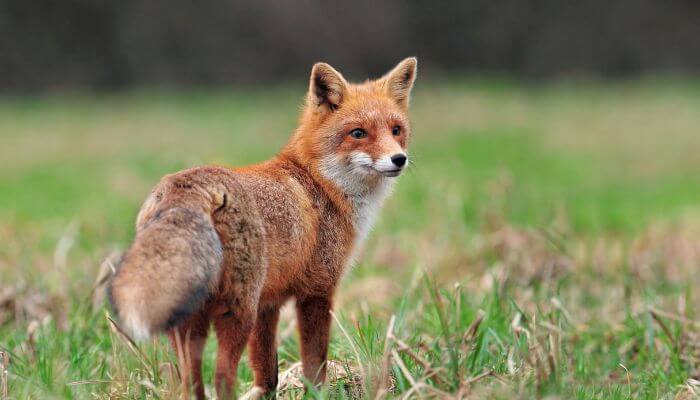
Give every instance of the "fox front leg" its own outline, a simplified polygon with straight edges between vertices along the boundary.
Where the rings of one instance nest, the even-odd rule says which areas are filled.
[[[325,381],[326,373],[326,365],[331,317],[330,313],[332,306],[332,300],[330,296],[319,296],[317,297],[309,297],[297,300],[297,315],[301,344],[301,350],[302,364],[304,376],[307,380],[315,385],[320,385]]]

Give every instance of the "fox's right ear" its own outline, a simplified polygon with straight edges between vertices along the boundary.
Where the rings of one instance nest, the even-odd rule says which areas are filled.
[[[327,110],[334,111],[339,107],[343,100],[348,84],[341,74],[328,64],[324,63],[316,63],[312,69],[310,80],[310,85],[308,95],[308,105],[312,107],[322,107]]]

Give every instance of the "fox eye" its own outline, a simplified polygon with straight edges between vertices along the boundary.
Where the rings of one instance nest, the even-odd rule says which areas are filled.
[[[392,134],[395,136],[399,136],[401,133],[401,127],[397,125],[392,128]]]
[[[348,134],[352,137],[356,139],[360,139],[365,137],[367,136],[367,132],[365,130],[361,129],[357,128],[359,129],[354,129]]]

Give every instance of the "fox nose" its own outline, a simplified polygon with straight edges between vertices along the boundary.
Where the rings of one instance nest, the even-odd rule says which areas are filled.
[[[402,167],[406,164],[407,159],[406,155],[399,153],[391,156],[390,158],[393,164],[397,166],[398,167]]]

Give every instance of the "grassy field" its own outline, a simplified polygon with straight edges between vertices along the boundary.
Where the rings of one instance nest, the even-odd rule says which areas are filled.
[[[311,398],[395,397],[528,398],[697,398],[700,394],[700,237],[700,85],[698,81],[649,81],[608,84],[574,83],[532,86],[500,81],[457,81],[419,85],[414,96],[412,164],[387,204],[358,265],[348,273],[338,298],[330,354],[336,372],[329,387],[305,394]],[[119,95],[0,99],[0,348],[1,352],[0,399],[101,398],[177,398],[179,386],[173,357],[164,338],[133,348],[109,327],[98,278],[102,263],[129,245],[138,206],[161,175],[199,164],[246,164],[270,157],[284,143],[293,127],[303,89],[279,87],[267,91],[243,90],[178,93],[133,92]],[[294,373],[299,354],[291,309],[284,310],[280,330],[280,372],[286,371],[281,398],[301,396]],[[212,382],[215,343],[211,339],[205,355],[205,380]],[[250,388],[251,372],[242,362],[239,394]]]

